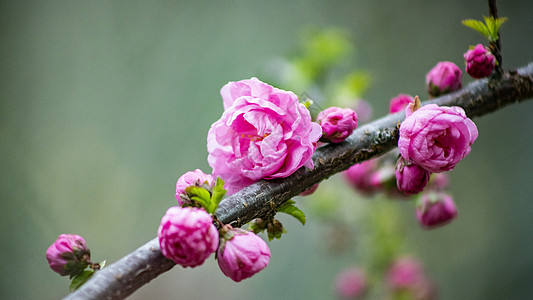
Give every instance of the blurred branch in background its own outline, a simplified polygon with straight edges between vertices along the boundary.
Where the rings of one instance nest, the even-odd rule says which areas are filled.
[[[224,223],[238,227],[256,218],[270,214],[272,210],[313,185],[355,164],[383,154],[394,148],[397,143],[399,125],[404,118],[404,112],[386,116],[359,128],[343,143],[330,145],[317,149],[313,157],[315,169],[302,168],[288,178],[257,182],[230,196],[221,202],[216,214],[217,218]],[[161,255],[157,239],[154,239],[115,263],[98,272],[78,290],[69,295],[64,299],[123,299],[154,278],[172,268],[174,263]],[[463,107],[469,117],[482,116],[500,109],[509,104],[533,98],[533,63],[518,70],[506,73],[499,80],[479,80],[454,93],[439,97],[425,103],[434,103],[445,106],[458,106]]]

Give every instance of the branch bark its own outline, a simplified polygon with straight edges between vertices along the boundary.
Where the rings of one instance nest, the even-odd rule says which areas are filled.
[[[315,184],[337,173],[347,169],[352,165],[386,153],[397,145],[399,124],[404,120],[404,113],[400,112],[382,118],[359,128],[343,143],[328,145],[317,149],[313,157],[315,168],[311,169],[302,168],[287,178],[257,182],[228,197],[221,202],[215,214],[218,219],[225,224],[231,224],[237,228],[255,218],[268,216],[278,206]],[[95,273],[91,279],[76,291],[68,295],[63,299],[123,299],[145,284],[174,266],[174,262],[161,255],[157,237],[118,261]],[[461,106],[471,118],[485,115],[512,103],[533,98],[533,63],[518,70],[506,73],[499,79],[489,79],[475,81],[459,91],[422,103],[424,104],[433,103],[446,106]]]

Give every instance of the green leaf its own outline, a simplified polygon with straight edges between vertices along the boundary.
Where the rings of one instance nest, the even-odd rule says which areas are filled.
[[[489,40],[493,42],[497,40],[498,38],[498,33],[501,26],[507,19],[508,18],[502,18],[494,19],[493,17],[489,17],[483,16],[484,20],[490,33]]]
[[[295,201],[291,200],[289,200],[277,208],[276,211],[288,214],[292,216],[302,223],[302,225],[305,225],[306,220],[304,212],[297,207],[295,205]]]
[[[92,270],[87,270],[82,273],[78,275],[73,278],[69,288],[71,292],[77,289],[91,278],[94,273],[94,271]]]
[[[194,201],[200,205],[205,208],[205,210],[209,213],[213,213],[214,211],[213,204],[211,200],[211,194],[206,190],[200,187],[194,186],[190,186],[185,189],[185,191],[190,198],[190,199]]]
[[[214,207],[213,212],[215,211],[218,206],[218,205],[225,195],[227,191],[224,188],[224,181],[219,177],[217,177],[216,184],[212,194],[211,199],[212,204]]]
[[[471,19],[467,19],[469,20],[464,20],[463,19],[462,24],[475,30],[482,34],[484,36],[488,38],[490,38],[490,31],[488,27],[483,23],[479,21]]]

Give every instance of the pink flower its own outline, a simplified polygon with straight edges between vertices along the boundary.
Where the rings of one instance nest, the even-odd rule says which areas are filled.
[[[461,79],[462,81],[462,72],[458,66],[451,62],[445,61],[444,62],[440,62],[432,69],[429,72],[426,76],[426,83],[429,95],[436,97],[440,95],[455,91],[462,87]]]
[[[420,192],[424,189],[428,182],[430,178],[431,173],[423,168],[406,160],[400,156],[397,163],[395,172],[397,184],[398,189],[404,193],[409,195],[412,194],[416,194]]]
[[[228,194],[232,194],[246,186],[261,179],[269,179],[287,177],[303,166],[313,169],[312,154],[316,148],[316,144],[321,135],[321,127],[316,123],[312,122],[310,114],[303,104],[299,103],[297,97],[294,93],[275,88],[256,79],[256,78],[229,83],[222,88],[221,93],[226,109],[221,118],[212,125],[208,134],[208,161],[213,170],[213,175],[221,177],[225,182]]]
[[[365,272],[361,269],[357,267],[352,267],[344,270],[340,272],[337,276],[335,280],[335,286],[336,294],[342,299],[356,299],[362,297],[366,293],[368,286],[367,280]]]
[[[433,104],[428,104],[418,109],[410,116],[406,118],[400,127],[400,134],[398,145],[401,155],[406,159],[416,164],[433,173],[437,173],[451,170],[456,166],[458,162],[469,154],[471,150],[471,146],[478,136],[478,131],[476,126],[466,115],[463,109],[459,107],[443,107]]]
[[[81,236],[73,234],[61,234],[55,242],[51,245],[49,247],[46,252],[46,257],[52,270],[58,273],[62,276],[70,275],[72,277],[77,275],[84,271],[84,269],[88,266],[88,262],[90,258],[90,251],[86,246],[86,242]]]
[[[239,228],[235,228],[228,231],[220,241],[220,246],[217,254],[218,264],[223,273],[236,282],[243,280],[252,276],[266,267],[269,262],[271,254],[267,245],[260,237],[253,233]]]
[[[356,112],[348,108],[329,107],[318,114],[317,121],[322,126],[322,135],[321,142],[338,143],[343,142],[353,131],[357,126],[357,116]]]
[[[375,192],[379,190],[379,183],[373,178],[373,174],[377,171],[377,162],[374,158],[354,165],[345,171],[344,170],[343,174],[348,183],[358,191],[364,194],[370,195]]]
[[[495,56],[481,44],[477,44],[475,48],[468,51],[463,55],[466,61],[466,72],[472,77],[477,79],[486,77],[491,75],[491,74],[494,69],[496,62]]]
[[[207,188],[212,188],[215,182],[212,176],[208,174],[203,173],[200,169],[195,169],[197,170],[187,172],[180,177],[177,182],[176,187],[176,199],[179,205],[181,206],[185,204],[190,204],[191,200],[186,195],[185,189],[190,186],[195,186]]]
[[[405,109],[409,103],[413,103],[414,99],[411,95],[405,94],[399,94],[399,95],[391,99],[390,103],[389,110],[391,114]]]
[[[457,216],[457,210],[452,198],[452,197],[446,194],[437,192],[423,193],[417,205],[416,210],[416,214],[419,224],[427,229],[431,229],[448,223]]]
[[[218,232],[213,223],[212,217],[202,209],[191,207],[180,207],[176,206],[168,209],[161,221],[158,231],[158,236],[162,254],[167,258],[184,267],[195,267],[202,264],[217,248],[218,244]]]

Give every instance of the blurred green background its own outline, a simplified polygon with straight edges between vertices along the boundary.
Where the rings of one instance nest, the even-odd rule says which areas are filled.
[[[175,204],[174,189],[177,178],[184,172],[198,168],[208,172],[206,138],[209,127],[223,113],[219,89],[227,82],[252,77],[266,78],[269,62],[294,50],[304,28],[342,27],[348,30],[357,50],[349,66],[368,70],[373,83],[365,98],[373,105],[375,118],[387,114],[388,100],[400,92],[425,95],[424,76],[439,60],[450,60],[463,67],[462,55],[469,46],[483,41],[479,34],[462,26],[460,20],[489,14],[485,1],[413,1],[233,1],[228,3],[199,1],[112,1],[0,1],[0,109],[0,132],[1,262],[0,299],[56,299],[68,294],[68,280],[53,273],[48,267],[44,252],[60,233],[82,234],[91,249],[93,259],[113,262],[154,237],[161,218],[167,208]],[[533,101],[527,101],[475,120],[480,133],[471,154],[451,173],[452,191],[459,208],[459,218],[449,225],[431,232],[418,229],[411,204],[407,203],[399,209],[409,231],[408,240],[414,252],[425,261],[428,271],[438,283],[442,299],[533,299],[533,208],[532,155]],[[356,247],[342,254],[330,255],[324,246],[319,223],[311,214],[305,227],[293,220],[281,218],[289,232],[283,239],[271,242],[272,259],[268,269],[238,285],[221,274],[213,258],[197,269],[175,268],[136,292],[131,299],[332,299],[332,280],[340,268],[354,261]],[[510,19],[502,28],[504,68],[516,68],[533,60],[533,1],[500,1],[500,15]],[[305,210],[305,198],[299,204]]]

